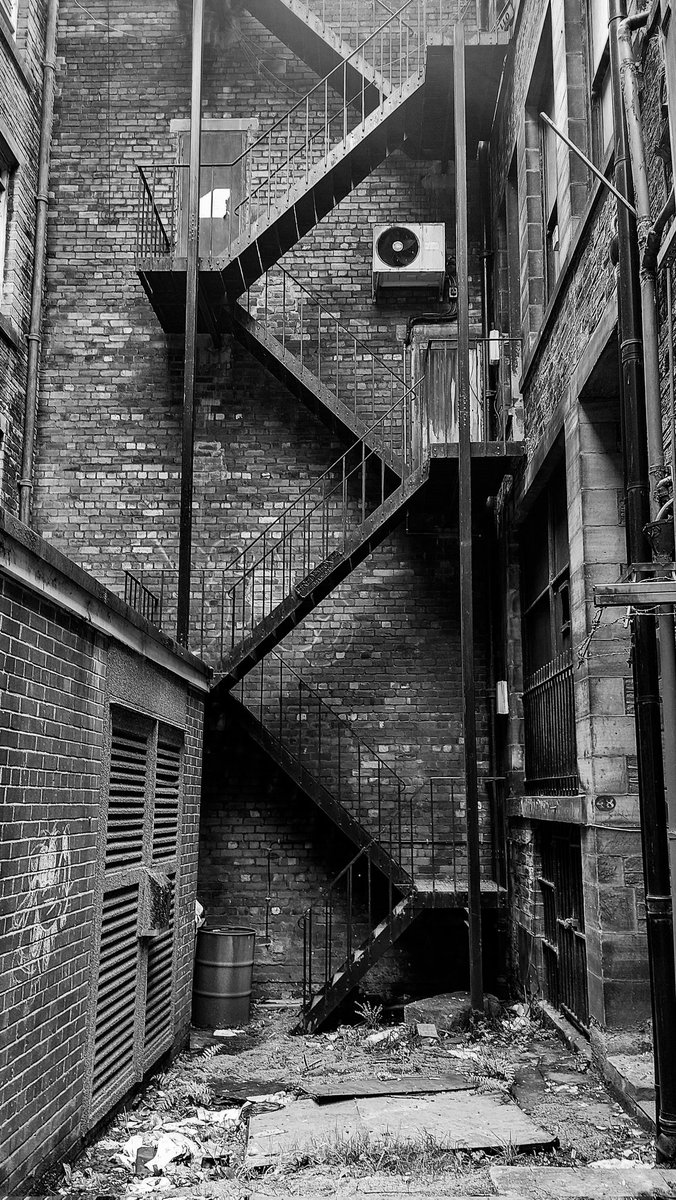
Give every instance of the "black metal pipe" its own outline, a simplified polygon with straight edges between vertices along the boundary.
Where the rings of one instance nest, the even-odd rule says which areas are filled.
[[[191,101],[186,284],[186,301],[182,430],[178,589],[177,606],[177,642],[187,647],[189,628],[192,545],[193,469],[194,439],[196,350],[199,277],[199,200],[201,157],[201,118],[204,0],[193,0]]]
[[[632,619],[632,654],[641,828],[646,904],[646,924],[652,1003],[656,1096],[657,1156],[659,1162],[672,1162],[676,1157],[676,989],[674,965],[673,919],[670,889],[666,809],[655,619],[650,613]],[[640,276],[636,220],[623,204],[618,204],[618,304],[621,362],[621,398],[625,476],[627,557],[630,564],[648,561],[651,554],[643,530],[650,516],[645,395],[642,359]],[[610,0],[609,18],[611,75],[615,142],[615,185],[626,198],[632,195],[620,71],[619,24],[626,16],[626,0]]]
[[[54,104],[59,0],[48,0],[42,79],[42,97],[36,204],[33,271],[28,339],[22,462],[22,473],[19,482],[19,518],[27,525],[30,521],[33,468],[38,396],[38,373],[41,342],[42,310],[46,254],[49,176]]]
[[[464,752],[468,869],[468,914],[471,1006],[474,1012],[483,1013],[482,929],[481,916],[479,816],[477,773],[475,669],[474,658],[472,500],[469,366],[469,294],[468,265],[465,47],[464,24],[460,21],[454,25],[454,97],[456,188],[456,262],[458,293],[458,316],[457,397],[459,432],[459,516],[461,640]]]

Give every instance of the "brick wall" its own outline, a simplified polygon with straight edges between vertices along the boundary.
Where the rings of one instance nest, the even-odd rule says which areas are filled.
[[[134,272],[136,179],[134,161],[173,161],[176,146],[168,122],[188,116],[189,86],[185,31],[171,6],[140,15],[118,0],[107,9],[97,0],[87,14],[71,0],[63,0],[60,45],[63,60],[53,155],[54,187],[46,323],[50,370],[42,388],[36,515],[42,533],[107,582],[119,587],[121,568],[176,566],[182,367],[180,347],[166,343]],[[431,775],[458,774],[462,763],[457,596],[457,545],[446,540],[455,518],[445,492],[442,537],[419,537],[402,527],[284,642],[283,652],[413,787]],[[324,472],[345,447],[246,352],[226,335],[219,350],[200,345],[195,471],[194,567],[221,568],[248,545],[301,489]],[[446,221],[452,251],[451,190],[436,165],[396,152],[286,256],[283,263],[349,328],[395,365],[400,363],[405,319],[439,306],[416,294],[392,295],[374,308],[371,298],[372,225],[388,221]],[[225,53],[208,53],[204,81],[204,117],[258,118],[263,130],[315,82],[313,75],[254,20],[242,13],[237,37]],[[485,612],[477,612],[479,769],[487,767]],[[474,326],[479,318],[480,263],[476,167],[470,165],[471,315]],[[261,908],[261,872],[241,870],[235,897],[239,911]],[[211,874],[206,858],[203,879],[220,911],[229,905],[226,873]],[[383,399],[366,394],[358,412],[365,419],[382,408]],[[246,810],[248,792],[232,787],[233,814]],[[297,946],[277,969],[296,979]],[[276,814],[294,845],[296,817]],[[221,850],[228,808],[214,818]],[[256,840],[255,821],[247,835]]]
[[[29,4],[21,4],[15,39],[2,26],[0,30],[0,138],[5,138],[14,157],[18,160],[10,176],[7,239],[0,295],[0,418],[3,440],[0,462],[0,493],[4,505],[12,512],[18,512],[18,481],[21,471],[26,359],[35,230],[37,173],[46,3],[42,0],[34,0]]]
[[[186,698],[186,687],[135,653],[124,652],[93,625],[16,581],[5,569],[0,571],[0,820],[3,832],[0,853],[0,976],[2,980],[2,1019],[0,1023],[0,1107],[4,1113],[0,1143],[0,1182],[11,1190],[19,1187],[73,1148],[86,1129],[91,1080],[92,1004],[98,969],[97,912],[99,903],[98,882],[105,831],[101,827],[109,706],[112,699],[176,722],[182,710],[185,729],[185,823],[178,869],[175,1045],[184,1038],[189,1020],[201,754],[202,697]],[[47,563],[35,555],[29,575],[54,588],[59,577],[53,556]],[[3,558],[20,559],[26,544],[13,541],[3,525]],[[69,576],[69,600],[81,597]]]

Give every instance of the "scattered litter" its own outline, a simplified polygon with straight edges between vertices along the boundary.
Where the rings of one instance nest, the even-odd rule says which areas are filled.
[[[173,1186],[170,1180],[164,1176],[153,1176],[135,1180],[126,1190],[126,1195],[137,1196],[169,1189]]]
[[[419,1037],[423,1039],[429,1039],[434,1040],[439,1038],[439,1034],[436,1025],[433,1023],[418,1023],[416,1026],[416,1031]]]
[[[201,1156],[201,1147],[193,1140],[180,1133],[169,1133],[160,1137],[154,1157],[146,1163],[146,1170],[151,1171],[155,1174],[161,1173],[170,1162],[185,1158],[196,1158]]]
[[[134,1170],[138,1150],[147,1143],[147,1136],[142,1134],[134,1134],[127,1140],[114,1157],[114,1161]]]
[[[240,1036],[242,1031],[239,1029],[213,1029],[213,1037],[224,1038],[231,1038]]]
[[[239,1121],[242,1111],[242,1107],[219,1110],[212,1110],[201,1108],[197,1108],[197,1119],[202,1122],[208,1122],[216,1124],[235,1126]]]
[[[586,1164],[589,1168],[612,1169],[630,1167],[644,1168],[652,1169],[653,1164],[642,1162],[636,1159],[628,1159],[624,1158],[612,1158],[593,1161]]]
[[[368,1047],[384,1044],[390,1040],[390,1030],[382,1030],[373,1033],[367,1036],[364,1041],[364,1045]]]
[[[147,1145],[143,1144],[137,1149],[135,1161],[135,1174],[141,1178],[151,1172],[147,1164],[152,1160],[156,1153],[156,1149],[155,1145]]]

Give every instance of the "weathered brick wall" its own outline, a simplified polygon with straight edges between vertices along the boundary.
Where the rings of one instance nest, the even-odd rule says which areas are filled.
[[[1,583],[2,713],[3,838],[1,843],[3,1026],[0,1072],[4,1118],[0,1153],[1,1177],[6,1186],[23,1180],[39,1163],[68,1148],[77,1135],[86,1080],[85,1059],[87,998],[90,984],[93,889],[97,847],[96,803],[99,789],[104,718],[105,650],[97,636],[3,578]]]
[[[63,0],[60,45],[63,62],[53,157],[54,191],[46,321],[50,368],[42,389],[36,517],[42,532],[103,579],[119,587],[121,567],[176,566],[182,367],[180,347],[167,345],[134,271],[136,179],[133,162],[172,161],[176,150],[168,122],[189,115],[189,70],[185,34],[172,6],[139,15],[121,0],[107,8],[97,0],[87,14],[71,0]],[[406,533],[403,526],[284,643],[283,652],[344,713],[354,715],[354,726],[414,787],[431,775],[459,774],[462,761],[456,573],[457,545]],[[219,351],[201,345],[197,384],[194,567],[219,569],[245,548],[300,490],[329,467],[345,447],[237,344],[226,337]],[[438,306],[409,292],[389,297],[375,308],[371,299],[372,226],[382,221],[446,221],[452,252],[451,189],[439,176],[438,165],[395,153],[286,256],[284,263],[353,331],[394,364],[400,362],[405,319]],[[316,78],[253,20],[242,13],[237,44],[207,56],[204,80],[204,117],[258,118],[262,130],[286,111]],[[476,170],[470,165],[471,313],[474,325],[479,319],[480,262]],[[481,771],[487,766],[485,613],[477,613],[479,754]],[[259,910],[264,886],[259,871],[240,870],[237,905]],[[204,869],[203,880],[225,907],[229,896],[225,874]],[[297,979],[297,944],[280,968]],[[233,788],[227,799],[237,813],[248,801]],[[367,394],[359,412],[364,418],[374,411],[374,399]],[[294,843],[295,816],[290,811],[285,836]],[[219,842],[228,807],[215,818]],[[453,525],[450,510],[441,524]]]
[[[19,161],[10,178],[7,243],[5,248],[4,277],[0,299],[0,417],[4,435],[0,468],[0,492],[3,504],[12,512],[18,512],[18,480],[21,473],[22,441],[24,414],[26,358],[35,229],[37,173],[46,3],[42,0],[34,0],[29,4],[21,4],[15,40],[0,30],[0,133],[4,134]]]
[[[140,692],[146,697],[139,711],[173,717],[176,709],[186,711],[186,687],[134,653],[124,652],[84,620],[45,600],[3,571],[0,575],[0,679],[3,695],[0,717],[0,938],[1,1020],[0,1025],[0,1106],[4,1116],[0,1138],[0,1182],[11,1190],[20,1187],[74,1147],[86,1128],[91,1071],[91,1000],[97,977],[97,879],[103,848],[100,821],[110,701],[121,700],[133,709]],[[177,879],[177,932],[175,1045],[185,1037],[190,1015],[201,757],[202,697],[189,698],[185,722],[184,815]],[[55,564],[35,558],[35,572],[55,583]],[[3,553],[10,558],[25,552],[3,532]],[[165,713],[167,692],[174,693],[172,713]]]

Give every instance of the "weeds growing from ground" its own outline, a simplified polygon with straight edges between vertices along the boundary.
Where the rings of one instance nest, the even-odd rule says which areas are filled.
[[[512,1165],[519,1160],[520,1154],[517,1147],[511,1144],[496,1150],[467,1150],[437,1137],[433,1134],[422,1131],[414,1138],[405,1138],[392,1134],[376,1137],[366,1134],[335,1135],[321,1140],[313,1140],[302,1147],[280,1155],[278,1160],[265,1169],[265,1173],[288,1175],[315,1168],[327,1168],[349,1176],[387,1174],[410,1178],[432,1177],[451,1174],[462,1179],[489,1162],[502,1165]],[[242,1178],[261,1176],[260,1167],[242,1171]]]

